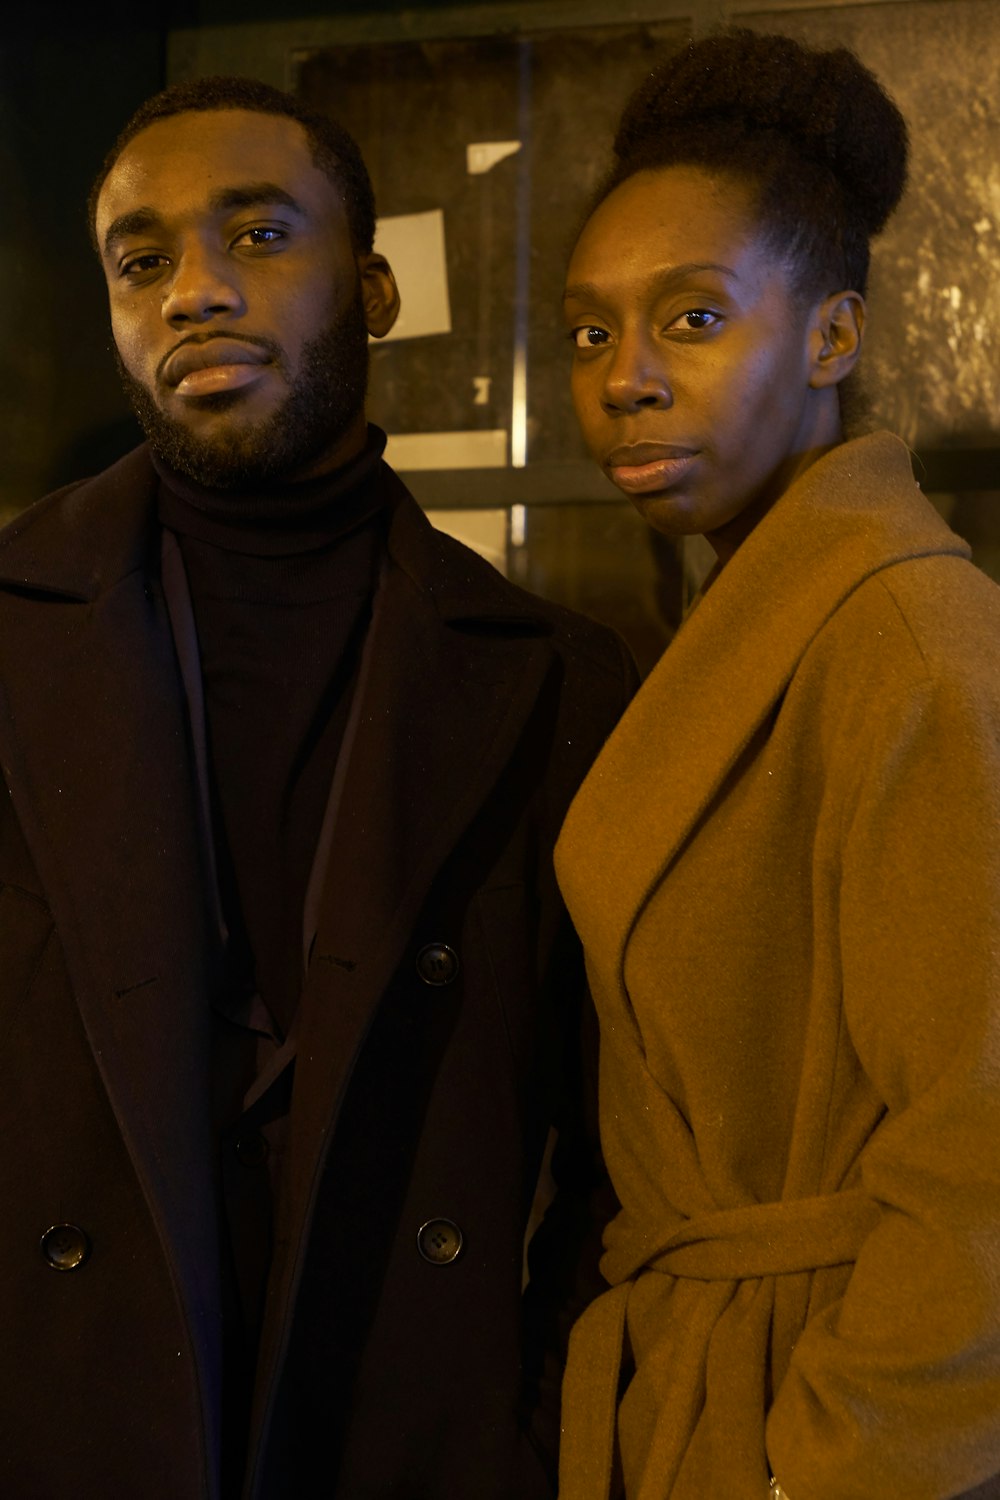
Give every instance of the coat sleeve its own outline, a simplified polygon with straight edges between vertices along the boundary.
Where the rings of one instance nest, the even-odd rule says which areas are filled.
[[[891,702],[872,705],[869,736],[852,747],[851,794],[844,804],[839,924],[845,1021],[860,1064],[886,1104],[886,1113],[860,1158],[861,1184],[880,1209],[880,1220],[862,1248],[842,1299],[811,1320],[798,1342],[767,1424],[770,1466],[794,1500],[932,1500],[968,1493],[996,1495],[1000,1487],[976,1488],[1000,1472],[1000,674],[994,647],[989,669],[941,673],[925,662]]]
[[[600,1150],[597,1116],[597,1019],[589,996],[581,984],[577,1032],[566,1037],[555,1111],[555,1146],[551,1162],[552,1200],[527,1252],[529,1277],[524,1299],[526,1427],[555,1489],[558,1466],[562,1378],[572,1326],[590,1302],[608,1288],[599,1270],[603,1230],[619,1208]]]
[[[554,1141],[548,1186],[552,1196],[528,1249],[528,1280],[524,1298],[524,1427],[556,1493],[561,1424],[561,1384],[572,1326],[592,1300],[608,1289],[599,1269],[603,1231],[619,1207],[603,1158],[598,1123],[598,1020],[588,988],[581,945],[560,898],[561,921],[558,939],[550,965],[550,985],[559,991],[555,1011],[562,1017],[549,1074],[551,1089],[550,1123]],[[613,639],[616,690],[608,703],[604,733],[609,734],[638,687],[638,671],[627,647],[618,637]]]

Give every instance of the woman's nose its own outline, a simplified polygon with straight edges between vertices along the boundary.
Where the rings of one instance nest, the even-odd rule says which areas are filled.
[[[622,339],[615,348],[614,356],[607,370],[602,397],[602,404],[607,412],[629,412],[645,408],[667,408],[673,404],[672,389],[661,353],[653,345],[652,341],[643,339]]]
[[[234,266],[223,254],[201,249],[190,249],[181,254],[162,302],[161,313],[166,322],[175,328],[206,323],[217,317],[238,316],[245,311],[245,304]]]

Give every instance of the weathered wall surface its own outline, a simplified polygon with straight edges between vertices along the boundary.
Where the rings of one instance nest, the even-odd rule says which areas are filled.
[[[987,0],[909,0],[905,3],[833,7],[802,12],[755,12],[746,17],[758,29],[781,30],[814,44],[850,46],[890,89],[910,125],[912,148],[911,180],[907,195],[876,249],[872,282],[870,336],[866,353],[873,399],[884,421],[914,446],[963,445],[1000,447],[1000,112],[996,106],[997,60],[1000,56],[1000,4]]]

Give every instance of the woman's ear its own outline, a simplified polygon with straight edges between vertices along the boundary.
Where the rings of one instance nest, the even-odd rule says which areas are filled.
[[[816,390],[838,385],[853,370],[861,351],[866,310],[864,300],[858,292],[849,291],[836,293],[826,298],[818,307],[813,329],[809,385]]]
[[[391,330],[398,316],[400,305],[400,298],[392,271],[386,259],[377,253],[372,252],[358,257],[358,264],[366,326],[370,335],[379,338],[383,337]]]

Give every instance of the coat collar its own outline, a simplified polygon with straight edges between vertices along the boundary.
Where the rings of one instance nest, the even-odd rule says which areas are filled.
[[[846,597],[868,576],[907,559],[946,553],[968,558],[969,551],[918,492],[904,443],[886,432],[843,444],[818,460],[761,521],[718,576],[651,673],[602,752],[572,804],[557,847],[557,868],[562,889],[587,951],[620,971],[628,936],[641,909],[754,734],[781,697],[812,640]]]
[[[32,505],[0,532],[0,587],[91,603],[134,571],[155,567],[156,542],[155,527],[157,476],[144,443],[97,477],[67,486]],[[388,548],[395,562],[430,599],[439,618],[448,622],[477,621],[515,624],[548,633],[548,618],[536,601],[466,550],[460,561],[461,549],[433,528],[394,471],[382,462],[378,471],[393,513]]]
[[[0,532],[0,588],[27,589],[90,603],[137,568],[150,567],[156,547],[154,528],[157,476],[144,443],[99,475],[66,486],[31,505]],[[466,565],[455,566],[460,550],[432,526],[388,463],[379,463],[378,475],[393,511],[389,552],[417,586],[428,593],[441,620],[519,621],[547,631],[546,613],[538,608],[536,600],[466,552]]]
[[[551,632],[551,614],[538,598],[511,583],[467,547],[433,527],[396,473],[383,463],[381,472],[392,514],[388,540],[389,559],[425,598],[438,619],[452,625],[497,626],[500,631],[549,636]]]
[[[147,565],[156,545],[154,531],[156,477],[145,445],[141,445],[98,476],[69,485],[30,506],[0,533],[0,589],[19,589],[90,604],[132,572]]]

